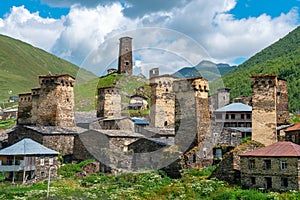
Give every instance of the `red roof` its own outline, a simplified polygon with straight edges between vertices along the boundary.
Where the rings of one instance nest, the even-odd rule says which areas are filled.
[[[238,156],[248,156],[275,157],[300,157],[300,146],[294,143],[290,142],[279,142],[275,143],[266,147],[261,148],[241,154]]]
[[[285,132],[294,131],[299,131],[300,129],[300,123],[296,124],[284,130]]]

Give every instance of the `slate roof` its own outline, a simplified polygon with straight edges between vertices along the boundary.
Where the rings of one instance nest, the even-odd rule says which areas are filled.
[[[85,129],[77,126],[73,127],[68,127],[50,126],[24,126],[24,127],[38,132],[46,135],[51,134],[78,134],[83,132],[87,130]]]
[[[57,155],[60,153],[44,146],[28,138],[26,138],[4,149],[0,150],[0,155]]]
[[[261,148],[241,154],[238,156],[242,156],[261,157],[300,157],[300,146],[294,143],[290,142],[279,142],[275,143],[266,147]]]
[[[285,132],[296,131],[300,131],[300,123],[299,123],[297,124],[296,124],[284,130]]]
[[[216,110],[214,111],[217,112],[250,112],[252,111],[252,107],[242,103],[233,103],[223,107]]]
[[[146,136],[141,135],[143,134],[136,133],[132,131],[126,130],[103,130],[97,129],[99,130],[94,130],[97,131],[109,137],[122,137],[133,138],[131,137],[137,138],[141,138]]]

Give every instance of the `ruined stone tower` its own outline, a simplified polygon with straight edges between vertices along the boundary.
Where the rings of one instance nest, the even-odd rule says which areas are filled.
[[[150,117],[151,125],[152,127],[165,128],[174,128],[174,114],[175,102],[175,98],[172,86],[173,82],[176,78],[173,77],[169,75],[163,75],[161,76],[156,76],[150,79],[151,92]]]
[[[120,117],[121,115],[121,92],[119,88],[113,87],[104,87],[102,88],[98,88],[98,100],[97,113],[97,117],[107,117],[111,118],[116,117]]]
[[[185,152],[183,160],[183,165],[186,165],[186,168],[193,168],[198,169],[206,166],[210,166],[212,162],[213,155],[212,154],[212,146],[211,135],[210,118],[208,94],[209,88],[208,81],[201,77],[196,78],[188,79],[180,79],[174,81],[173,89],[175,94],[176,99],[175,108],[175,144],[178,144],[180,146],[185,143],[189,144],[187,149],[181,149]]]
[[[128,37],[122,37],[121,39],[120,37],[119,53],[118,68],[118,72],[121,74],[125,74],[132,75],[132,38]]]
[[[39,80],[40,88],[32,89],[32,93],[20,94],[19,96],[20,100],[19,104],[18,125],[26,125],[49,126],[59,126],[66,127],[75,126],[73,109],[74,105],[74,93],[73,95],[74,78],[66,74],[60,75],[49,75],[39,76]]]
[[[159,68],[154,68],[150,70],[149,73],[149,79],[151,79],[155,77],[159,76]]]
[[[267,75],[251,75],[252,97],[252,139],[266,145],[269,145],[277,142],[277,133],[276,129],[278,125],[281,125],[287,123],[289,114],[288,112],[287,85],[285,80],[278,79],[276,74],[269,74]]]

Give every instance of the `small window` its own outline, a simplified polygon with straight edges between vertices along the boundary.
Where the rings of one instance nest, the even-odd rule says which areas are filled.
[[[264,169],[267,170],[271,169],[271,160],[264,160]]]
[[[282,177],[281,180],[281,186],[284,187],[288,187],[288,178],[284,177]]]
[[[256,178],[254,177],[250,177],[251,184],[254,185],[256,184]]]
[[[252,159],[248,161],[248,165],[249,169],[254,169],[255,167],[255,161],[256,160]]]
[[[231,119],[235,119],[235,114],[231,114]]]
[[[49,160],[49,165],[53,165],[53,157],[50,157]]]
[[[42,155],[40,158],[40,166],[44,166],[44,157]]]
[[[229,119],[229,115],[227,113],[226,115],[226,119]]]
[[[251,119],[251,114],[248,114],[246,115],[247,119]]]
[[[244,114],[241,114],[241,119],[244,119]]]
[[[46,175],[44,171],[41,171],[41,177],[45,177]]]
[[[168,124],[168,122],[166,120],[164,123],[164,126],[167,126]]]
[[[285,161],[280,161],[280,166],[281,170],[286,170],[287,168],[287,162]]]

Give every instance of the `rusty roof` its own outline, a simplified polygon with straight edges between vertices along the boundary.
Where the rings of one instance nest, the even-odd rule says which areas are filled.
[[[266,147],[261,148],[253,150],[254,151],[249,151],[239,155],[240,156],[265,157],[300,157],[300,146],[294,143],[290,142],[279,142],[275,143]]]
[[[289,127],[283,131],[286,131],[284,132],[296,131],[300,131],[300,123],[294,125],[290,127]]]

